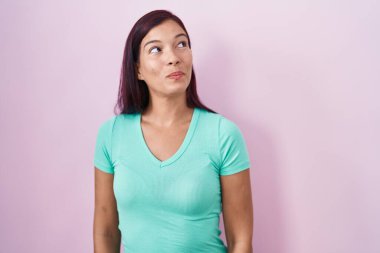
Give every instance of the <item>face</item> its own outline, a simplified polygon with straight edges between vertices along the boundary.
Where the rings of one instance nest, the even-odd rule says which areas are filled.
[[[145,81],[151,94],[167,96],[177,95],[185,92],[191,80],[192,68],[192,52],[188,44],[188,39],[185,31],[174,21],[168,20],[151,29],[143,39],[140,45],[140,50],[139,63],[136,64],[138,79]],[[168,77],[169,74],[179,71],[183,72],[183,75]]]

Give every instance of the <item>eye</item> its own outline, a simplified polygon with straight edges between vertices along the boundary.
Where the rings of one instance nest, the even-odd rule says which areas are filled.
[[[149,51],[151,54],[153,51],[153,49],[159,49],[159,47],[152,47]]]
[[[178,44],[182,44],[181,43],[185,46],[182,47],[186,47],[187,45],[186,41],[182,41]]]

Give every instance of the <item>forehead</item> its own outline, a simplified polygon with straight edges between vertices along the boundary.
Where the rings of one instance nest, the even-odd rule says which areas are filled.
[[[174,39],[174,36],[180,33],[184,33],[186,34],[184,30],[175,21],[171,20],[167,20],[162,23],[161,24],[156,26],[149,31],[143,39],[142,42],[145,42],[151,40],[163,40],[161,41]]]

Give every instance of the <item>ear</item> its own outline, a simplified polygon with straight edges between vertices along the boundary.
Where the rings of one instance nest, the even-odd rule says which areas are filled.
[[[139,70],[139,64],[137,63],[135,68],[137,75],[138,80],[144,80],[143,76],[142,75]]]

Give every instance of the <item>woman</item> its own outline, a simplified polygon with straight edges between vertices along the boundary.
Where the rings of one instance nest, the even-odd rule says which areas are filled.
[[[121,112],[104,122],[99,129],[96,144],[94,161],[95,169],[95,206],[93,235],[95,252],[119,252],[121,241],[126,253],[166,253],[199,252],[216,253],[220,252],[239,253],[252,253],[253,217],[253,209],[249,171],[250,162],[244,139],[237,125],[203,105],[199,100],[196,90],[196,81],[192,63],[192,56],[190,38],[181,20],[170,12],[163,10],[156,10],[145,15],[136,22],[127,39],[124,54],[118,101],[117,105]],[[222,210],[228,248],[220,238],[219,217]]]

